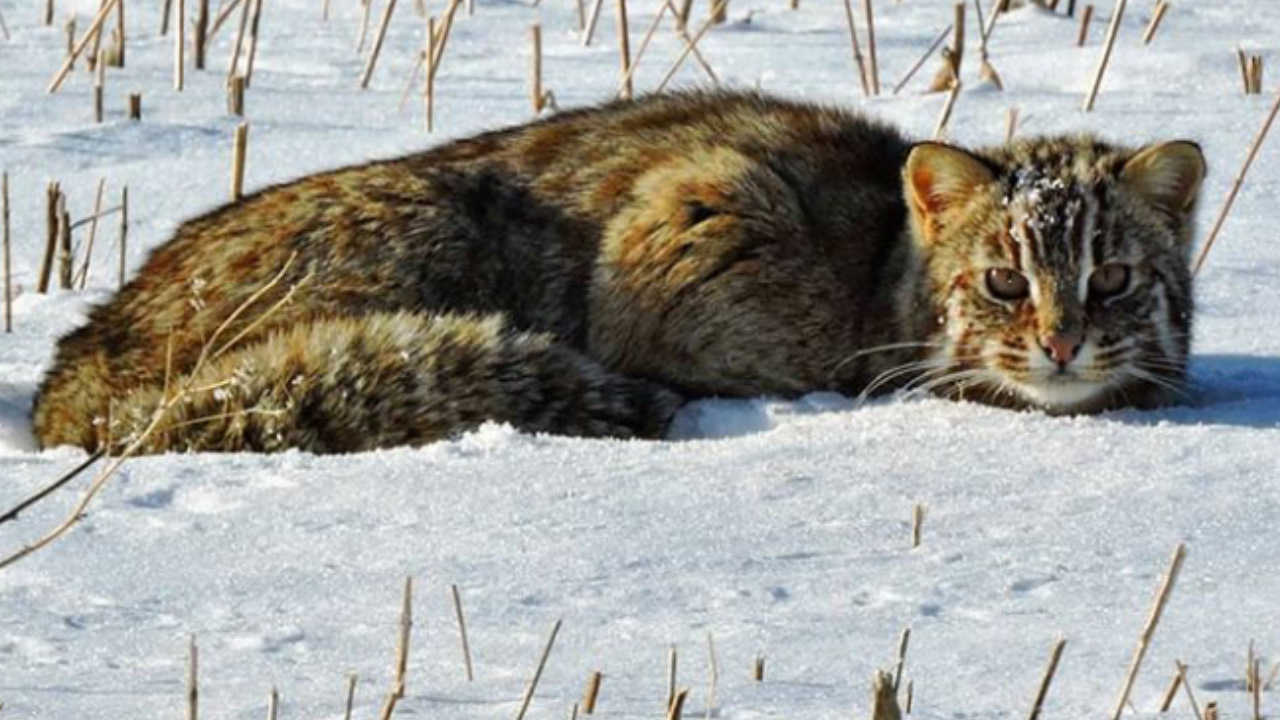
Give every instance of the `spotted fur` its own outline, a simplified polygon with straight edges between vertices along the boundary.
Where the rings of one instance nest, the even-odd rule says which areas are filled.
[[[1037,141],[934,163],[896,131],[853,113],[746,93],[714,92],[659,96],[558,115],[537,123],[462,140],[416,155],[318,174],[271,188],[184,224],[115,298],[92,311],[88,324],[64,338],[35,403],[33,425],[41,445],[97,446],[138,436],[162,401],[165,383],[187,389],[187,400],[167,414],[142,450],[303,450],[335,452],[430,442],[494,419],[533,431],[595,436],[658,437],[685,397],[792,395],[824,388],[854,394],[910,385],[1007,405],[1090,410],[1125,402],[1144,403],[1180,383],[1190,331],[1190,291],[1186,263],[1188,206],[1173,213],[1147,198],[1170,186],[1168,174],[1150,173],[1142,198],[1117,179],[1134,153],[1086,139]],[[1106,390],[1080,404],[1038,399],[1036,327],[1076,323],[1096,337],[1089,373],[1130,366],[1152,375],[1099,382]],[[1134,293],[1104,308],[1069,304],[1064,283],[1080,283],[1088,263],[1129,257],[1139,269]],[[990,264],[1020,268],[1047,290],[1019,308],[984,301],[978,270]],[[226,329],[237,345],[192,373],[215,330],[286,265],[285,278]],[[921,210],[919,182],[926,174],[948,206]],[[293,300],[264,316],[262,312],[305,277]],[[961,182],[976,167],[981,183]]]

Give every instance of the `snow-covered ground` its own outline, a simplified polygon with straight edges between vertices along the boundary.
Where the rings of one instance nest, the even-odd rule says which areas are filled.
[[[340,718],[346,673],[360,676],[356,717],[374,718],[391,681],[402,577],[416,577],[416,624],[401,717],[511,718],[554,620],[565,622],[528,717],[565,718],[592,669],[606,673],[598,711],[609,718],[664,716],[668,646],[680,646],[679,684],[692,687],[688,712],[704,714],[707,632],[719,650],[721,718],[865,717],[872,669],[892,665],[900,630],[913,628],[905,675],[915,682],[915,713],[934,718],[1005,718],[1026,714],[1055,636],[1069,640],[1045,713],[1050,718],[1109,716],[1152,597],[1175,545],[1186,542],[1189,557],[1132,698],[1137,713],[1153,715],[1176,658],[1186,660],[1199,701],[1218,700],[1227,719],[1249,713],[1242,679],[1247,642],[1257,640],[1268,671],[1280,651],[1280,335],[1280,243],[1275,242],[1280,146],[1264,148],[1199,284],[1194,403],[1174,410],[1062,419],[924,399],[888,399],[861,406],[841,397],[699,403],[681,414],[672,441],[647,443],[529,437],[496,425],[436,446],[347,457],[176,456],[130,461],[66,539],[0,573],[0,718],[173,718],[182,712],[186,636],[199,638],[203,717],[262,718],[269,688],[280,688],[283,718]],[[47,180],[61,180],[75,218],[88,214],[99,177],[107,178],[109,199],[130,185],[132,265],[182,220],[227,199],[233,119],[225,114],[223,83],[234,18],[214,41],[208,72],[188,70],[186,92],[171,89],[172,38],[158,38],[160,0],[129,0],[128,68],[108,73],[106,124],[92,123],[91,82],[81,66],[56,96],[44,92],[65,47],[61,29],[39,25],[44,2],[0,0],[13,39],[0,42],[0,166],[12,176],[16,332],[0,337],[0,504],[5,508],[80,461],[77,451],[33,452],[26,409],[56,340],[114,287],[114,256],[99,252],[86,293],[34,294]],[[459,15],[437,80],[437,133],[425,134],[418,102],[396,111],[425,23],[401,0],[371,89],[358,91],[357,0],[333,0],[333,19],[321,21],[321,0],[266,0],[254,82],[249,94],[249,188],[528,119],[529,24],[544,25],[544,80],[563,108],[607,99],[618,82],[613,2],[607,2],[593,46],[580,46],[574,2],[479,0],[475,16]],[[1000,19],[990,51],[1006,92],[977,84],[975,55],[968,58],[951,138],[970,145],[1000,141],[1006,107],[1019,106],[1026,133],[1089,130],[1130,142],[1188,136],[1202,143],[1210,163],[1201,228],[1207,228],[1273,96],[1242,96],[1235,47],[1280,59],[1280,4],[1258,0],[1175,1],[1150,47],[1139,41],[1153,3],[1131,1],[1095,113],[1080,112],[1110,7],[1100,7],[1086,49],[1073,46],[1078,22],[1031,7]],[[725,82],[862,107],[927,137],[944,97],[921,94],[936,60],[897,98],[886,92],[951,17],[951,3],[929,0],[875,3],[883,97],[864,101],[854,77],[842,3],[825,0],[732,0],[730,18],[700,45]],[[59,521],[86,479],[0,529],[0,554],[16,549]],[[448,586],[462,589],[476,658],[476,682],[464,680]],[[636,73],[639,90],[656,86],[680,48],[665,28]],[[58,0],[58,25],[74,9],[82,33],[98,0]],[[659,3],[632,0],[632,50]],[[914,504],[927,505],[923,547],[909,549]],[[143,92],[144,121],[123,118],[127,93]],[[753,684],[747,674],[757,652],[766,656],[766,682]],[[108,220],[97,242],[110,250],[116,227]],[[1265,694],[1263,711],[1280,712],[1280,699]],[[677,80],[701,81],[692,63]],[[1172,712],[1192,717],[1183,697]]]

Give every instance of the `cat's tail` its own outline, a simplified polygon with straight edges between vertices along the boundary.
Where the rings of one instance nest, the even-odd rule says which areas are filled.
[[[146,387],[116,399],[108,433],[117,449],[142,437],[138,452],[193,451],[278,451],[295,448],[320,453],[340,453],[403,445],[420,445],[469,430],[488,420],[507,422],[522,430],[582,436],[660,437],[682,399],[658,384],[609,372],[597,362],[546,334],[512,329],[501,315],[437,315],[386,313],[350,318],[318,320],[298,325],[210,361],[194,374],[174,380],[166,403],[162,387]]]

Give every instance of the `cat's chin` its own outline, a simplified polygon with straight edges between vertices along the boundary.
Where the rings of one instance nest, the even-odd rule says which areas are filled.
[[[1110,394],[1107,384],[1075,378],[1052,378],[1043,381],[1031,383],[1013,383],[1027,404],[1051,414],[1070,414],[1095,412],[1107,404]]]

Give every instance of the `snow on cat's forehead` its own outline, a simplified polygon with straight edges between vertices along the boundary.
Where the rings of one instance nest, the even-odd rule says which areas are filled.
[[[1014,171],[1011,182],[1003,199],[1003,204],[1022,221],[1039,232],[1063,225],[1070,227],[1081,208],[1083,188],[1079,184],[1052,173],[1052,169],[1032,167],[1023,167]]]

